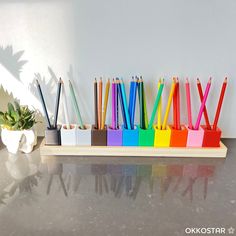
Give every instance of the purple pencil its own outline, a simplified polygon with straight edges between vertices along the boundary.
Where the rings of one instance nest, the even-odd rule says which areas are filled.
[[[208,83],[207,84],[204,95],[200,109],[196,123],[194,129],[197,130],[199,129],[200,124],[202,116],[202,115],[204,111],[205,106],[209,92],[211,84],[211,78],[210,78]]]

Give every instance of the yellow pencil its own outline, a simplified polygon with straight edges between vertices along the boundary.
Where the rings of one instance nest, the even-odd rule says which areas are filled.
[[[106,115],[107,109],[108,100],[110,85],[110,80],[109,78],[106,84],[105,93],[104,104],[103,109],[102,124],[101,129],[104,129],[106,119]]]
[[[173,96],[175,89],[176,82],[174,78],[173,80],[170,93],[169,96],[166,110],[163,122],[162,128],[163,130],[166,129],[167,122],[170,109],[172,100],[173,98]]]
[[[158,110],[157,123],[159,131],[161,128],[161,123],[162,113],[161,115],[162,111],[162,98],[161,98],[158,105]],[[158,91],[159,91],[161,83],[161,79],[159,79],[158,84]]]

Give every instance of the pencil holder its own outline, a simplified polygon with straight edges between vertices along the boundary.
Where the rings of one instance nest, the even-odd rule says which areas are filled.
[[[171,133],[170,146],[173,147],[186,147],[187,139],[188,135],[188,131],[186,127],[183,125],[179,126],[182,128],[180,130],[174,129],[174,128],[171,124],[170,129],[171,129]]]
[[[64,146],[74,146],[76,145],[77,137],[76,133],[77,127],[76,125],[70,125],[70,126],[69,130],[65,124],[63,124],[61,128],[61,145]]]
[[[139,142],[139,131],[137,126],[134,126],[134,129],[125,129],[123,125],[122,127],[122,133],[123,131],[122,138],[122,145],[125,146],[138,146]]]
[[[77,145],[82,146],[91,146],[91,125],[84,125],[85,129],[82,129],[79,127],[78,126],[76,131],[77,133]]]
[[[159,130],[156,125],[155,127],[155,131],[154,144],[155,147],[168,147],[170,146],[171,130],[169,126],[164,130]]]
[[[57,126],[57,128],[46,129],[45,132],[45,145],[61,145],[61,136],[60,134],[61,126]]]
[[[204,131],[200,126],[198,130],[194,130],[190,129],[186,126],[186,127],[188,131],[187,145],[185,146],[190,147],[202,147],[204,132]]]
[[[154,144],[154,130],[153,128],[149,129],[142,129],[139,127],[138,126],[139,130],[139,146],[153,146]]]
[[[217,129],[215,130],[210,129],[212,130],[210,130],[205,127],[207,126],[200,126],[203,128],[204,132],[204,134],[202,146],[205,147],[220,147],[220,143],[222,131],[217,127]]]
[[[107,146],[107,126],[103,127],[105,128],[100,130],[96,128],[94,127],[96,126],[92,125],[91,140],[91,145],[94,146]]]
[[[122,130],[119,126],[119,129],[112,129],[109,127],[108,126],[107,133],[107,146],[122,146]]]

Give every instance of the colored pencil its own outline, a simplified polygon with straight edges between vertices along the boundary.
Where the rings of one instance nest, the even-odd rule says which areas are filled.
[[[189,129],[193,129],[192,121],[192,117],[191,104],[191,100],[190,89],[190,85],[188,79],[186,79],[186,85],[185,83],[186,93],[187,106],[188,116],[188,125]]]
[[[54,115],[54,128],[57,128],[57,124],[58,116],[60,101],[61,88],[62,82],[61,77],[58,82],[58,86],[56,98],[55,110]]]
[[[161,98],[164,86],[164,81],[162,81],[161,80],[160,85],[158,89],[158,92],[156,97],[153,109],[151,117],[149,124],[148,129],[151,129],[153,125],[154,121],[157,111],[158,107],[160,103]]]
[[[130,118],[128,110],[127,101],[126,97],[125,86],[123,81],[121,78],[121,84],[120,82],[121,86],[121,89],[123,102],[124,106],[124,110],[127,124],[127,128],[130,129],[131,129],[130,120]]]
[[[148,115],[147,110],[146,97],[144,85],[143,83],[143,90],[144,104],[144,119],[145,129],[149,128],[148,127]]]
[[[157,122],[158,129],[161,130],[162,118],[162,97],[161,95],[160,101],[158,105],[158,109]],[[158,91],[159,91],[161,83],[161,79],[159,79],[158,86]],[[163,81],[164,83],[164,78]]]
[[[37,86],[39,94],[39,96],[41,100],[42,105],[44,112],[45,118],[46,116],[47,128],[49,128],[50,130],[51,126],[51,125],[49,117],[46,106],[45,102],[41,88],[39,81],[36,79]]]
[[[118,81],[115,80],[115,86],[116,90],[115,88],[116,92],[116,128],[119,129],[119,108],[118,93]]]
[[[67,101],[66,97],[65,86],[63,82],[62,84],[62,92],[63,104],[63,108],[65,120],[67,130],[68,129],[70,129],[70,125],[68,111]]]
[[[176,90],[177,90],[176,95],[176,129],[179,130],[181,129],[180,124],[180,83],[177,77]]]
[[[225,78],[225,79],[222,86],[221,93],[219,99],[217,108],[214,120],[213,126],[213,130],[216,130],[217,128],[218,121],[219,119],[222,106],[224,98],[226,88],[227,84],[227,78]]]
[[[127,130],[127,125],[125,113],[123,101],[122,95],[121,86],[119,79],[118,78],[116,79],[118,86],[118,92],[120,103],[121,110],[122,112],[122,116],[125,130],[126,128]]]
[[[116,129],[116,100],[115,95],[116,97],[115,89],[116,91],[115,82],[113,78],[112,85],[112,129]]]
[[[167,125],[167,122],[168,118],[171,105],[171,104],[173,97],[174,92],[175,90],[176,82],[173,78],[173,80],[170,93],[169,96],[167,105],[165,114],[162,126],[162,129],[165,130]]]
[[[71,98],[75,111],[75,113],[76,113],[79,124],[79,126],[82,130],[83,129],[85,128],[83,123],[79,108],[75,94],[73,87],[73,86],[70,80],[69,79],[69,83]]]
[[[134,127],[133,118],[133,111],[135,108],[134,98],[135,94],[135,86],[136,82],[134,81],[134,77],[132,77],[132,79],[130,83],[130,89],[129,104],[129,111],[131,123],[131,129],[135,128]]]
[[[101,129],[104,129],[106,120],[107,107],[109,94],[110,84],[110,80],[109,78],[106,84],[105,93],[105,95],[103,109],[102,124]]]
[[[200,99],[201,103],[203,99],[203,93],[201,83],[198,77],[197,79],[197,85]],[[211,129],[211,128],[208,115],[206,105],[204,108],[204,116],[207,128],[207,129]]]
[[[97,96],[98,98],[97,91],[97,81],[95,77],[94,84],[94,111],[95,125],[95,129],[98,129],[98,103]]]
[[[144,94],[143,85],[143,81],[140,77],[139,88],[139,97],[140,113],[140,127],[141,129],[145,129],[145,124],[144,109]]]
[[[173,125],[174,129],[177,129],[177,85],[176,83],[176,88],[173,95]]]
[[[102,115],[102,89],[103,85],[102,78],[100,78],[99,83],[99,88],[98,103],[98,129],[101,129]]]
[[[207,84],[205,92],[203,98],[201,106],[199,112],[196,123],[194,129],[197,130],[199,129],[200,124],[203,112],[204,112],[205,106],[207,99],[210,89],[211,85],[211,78],[210,78],[208,83]]]

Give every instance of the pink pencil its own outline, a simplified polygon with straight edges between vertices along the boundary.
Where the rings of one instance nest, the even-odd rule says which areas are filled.
[[[191,98],[190,91],[190,87],[188,79],[186,79],[186,85],[185,83],[186,90],[187,106],[188,116],[188,120],[189,128],[192,129],[193,129],[192,120],[191,104]]]
[[[116,105],[116,100],[115,95],[116,97],[116,90],[115,92],[116,88],[114,79],[113,78],[112,85],[112,129],[116,129],[116,109],[115,111]]]
[[[207,84],[206,88],[202,102],[198,116],[194,129],[197,130],[199,129],[200,124],[203,112],[204,112],[204,108],[206,103],[210,88],[211,84],[211,78],[210,78],[208,83]]]

